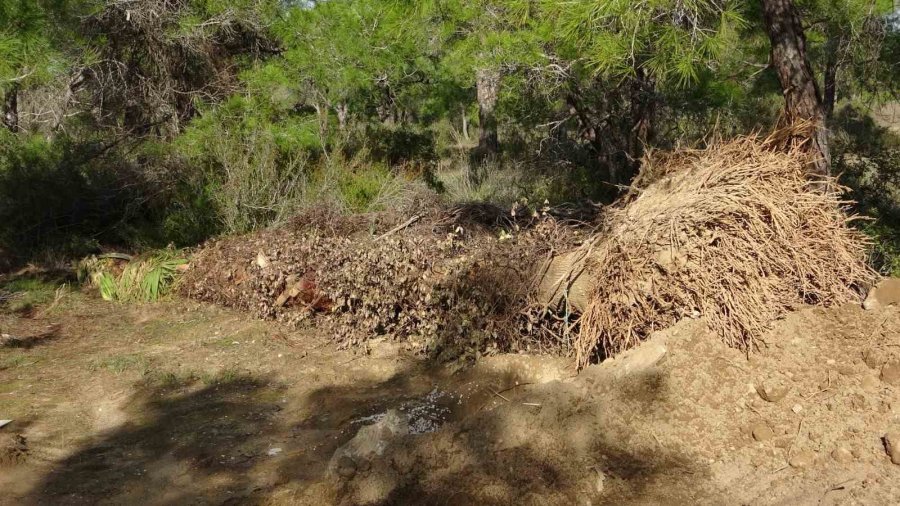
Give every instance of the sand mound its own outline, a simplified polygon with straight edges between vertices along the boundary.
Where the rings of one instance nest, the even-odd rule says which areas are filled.
[[[576,297],[572,308],[582,313],[574,347],[578,365],[583,366],[600,356],[608,356],[634,346],[653,331],[667,327],[685,317],[704,317],[728,344],[746,350],[787,311],[808,304],[829,305],[860,300],[860,293],[877,278],[866,263],[867,247],[863,236],[848,225],[850,219],[838,192],[820,192],[821,182],[809,182],[803,174],[804,155],[797,150],[787,152],[771,149],[770,141],[745,137],[702,150],[684,150],[652,158],[645,163],[644,174],[658,174],[655,181],[632,192],[621,205],[607,211],[602,231],[562,262],[564,269],[554,266]]]

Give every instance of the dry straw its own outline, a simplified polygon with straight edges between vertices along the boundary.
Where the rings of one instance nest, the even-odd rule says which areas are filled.
[[[839,191],[822,192],[822,182],[810,182],[803,171],[807,158],[799,146],[783,151],[774,148],[775,140],[750,137],[717,144],[705,150],[684,150],[648,159],[643,174],[655,174],[655,181],[633,191],[626,203],[609,211],[602,231],[582,248],[586,259],[583,267],[592,284],[575,343],[576,360],[581,367],[602,355],[611,355],[634,346],[655,330],[667,327],[681,318],[703,316],[728,344],[749,351],[774,322],[792,309],[808,304],[829,305],[859,300],[861,290],[875,281],[876,275],[867,265],[867,242],[852,226]],[[833,180],[829,180],[832,189],[838,188]]]

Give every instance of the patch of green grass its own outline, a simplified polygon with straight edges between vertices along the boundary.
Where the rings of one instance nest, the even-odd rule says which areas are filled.
[[[225,336],[221,336],[214,339],[205,340],[201,342],[201,346],[213,348],[228,349],[233,347],[238,346],[233,338]]]
[[[23,367],[37,363],[39,360],[23,352],[17,352],[1,359],[0,360],[0,371],[8,369]]]
[[[166,371],[152,370],[147,372],[144,379],[144,385],[165,390],[169,390],[188,386],[196,382],[199,378],[198,374],[193,370],[183,371]]]
[[[214,386],[236,381],[241,379],[243,375],[239,369],[233,367],[230,367],[219,370],[208,370],[199,373],[193,370],[177,371],[166,371],[152,370],[147,372],[144,379],[145,384],[152,387],[167,390],[185,387],[189,386],[199,381],[205,386]]]
[[[209,372],[203,373],[200,378],[203,383],[210,386],[233,382],[243,377],[241,373],[237,368],[229,367],[213,373]]]
[[[139,354],[127,354],[125,355],[118,355],[92,360],[89,366],[90,370],[94,371],[99,370],[106,370],[117,374],[121,374],[127,371],[138,371],[145,374],[149,369],[150,361],[147,357]]]
[[[900,278],[900,227],[885,220],[874,220],[861,222],[861,229],[872,240],[872,264],[881,274]]]
[[[8,311],[19,313],[29,312],[39,306],[47,304],[55,300],[58,291],[63,284],[33,277],[21,277],[0,283],[0,291],[7,294],[5,306]]]
[[[15,381],[0,382],[0,394],[10,394],[18,391],[27,385],[27,382],[24,380],[13,380]]]

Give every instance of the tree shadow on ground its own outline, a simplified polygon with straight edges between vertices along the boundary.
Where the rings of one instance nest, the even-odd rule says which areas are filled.
[[[648,446],[635,445],[630,435],[643,429],[626,423],[617,427],[602,427],[592,411],[598,406],[583,403],[576,394],[559,383],[545,391],[515,395],[515,380],[502,374],[474,375],[463,381],[449,381],[436,376],[402,373],[384,382],[320,388],[307,397],[322,410],[295,425],[295,433],[308,433],[327,441],[317,457],[304,452],[289,456],[279,464],[279,481],[286,483],[327,481],[333,494],[327,500],[344,504],[581,504],[586,500],[603,502],[618,496],[617,503],[634,503],[692,499],[685,490],[659,496],[659,490],[647,488],[664,479],[695,480],[707,471],[677,450],[660,448],[656,442]],[[387,442],[383,455],[358,463],[350,478],[328,471],[328,459],[362,427],[354,421],[372,418],[388,409],[397,408],[412,418],[411,401],[391,394],[385,403],[385,393],[433,392],[431,381],[449,390],[453,401],[442,419],[447,425],[433,432],[407,435]],[[655,404],[666,394],[665,380],[657,379],[634,388],[642,393],[631,404],[636,411],[656,412]],[[524,403],[532,397],[545,404]]]
[[[60,326],[54,325],[42,332],[27,336],[21,337],[15,336],[11,336],[4,338],[0,338],[0,348],[25,349],[31,349],[37,346],[49,344],[61,338]]]
[[[141,388],[127,403],[128,421],[119,427],[85,441],[84,446],[56,465],[33,491],[26,502],[37,504],[92,504],[102,500],[116,503],[157,504],[180,504],[199,501],[206,502],[217,497],[237,497],[254,488],[247,473],[259,457],[260,438],[268,431],[279,406],[273,402],[260,402],[259,398],[275,388],[264,378],[240,377],[197,388],[190,384],[196,381]]]
[[[675,495],[663,497],[647,487],[672,474],[684,474],[695,480],[703,471],[676,449],[636,445],[629,435],[642,429],[633,418],[606,427],[596,404],[585,402],[584,395],[558,382],[524,392],[509,373],[471,371],[452,376],[424,361],[411,361],[386,380],[345,382],[308,390],[292,399],[288,388],[268,377],[241,376],[203,386],[196,379],[141,386],[123,407],[128,420],[116,428],[81,441],[81,447],[55,466],[23,502],[31,504],[94,504],[98,502],[149,504],[355,504],[369,501],[376,504],[502,504],[517,503],[570,504],[588,499],[602,502],[609,497],[627,497],[629,502],[692,499]],[[407,435],[389,442],[382,455],[371,462],[360,462],[356,476],[340,478],[329,471],[329,461],[338,449],[389,408],[411,413],[423,398],[438,399],[428,415],[444,426],[433,432]],[[664,381],[642,382],[630,396],[629,409],[655,414],[655,405],[668,395]],[[600,493],[597,483],[602,476],[606,492]]]

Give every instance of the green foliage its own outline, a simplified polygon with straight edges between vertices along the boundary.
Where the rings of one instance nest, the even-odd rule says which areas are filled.
[[[16,0],[0,0],[0,58],[0,91],[4,91],[12,84],[27,85],[45,80],[53,73],[64,69],[62,52],[54,43],[54,36],[58,36],[63,26],[54,22],[53,15],[75,7],[64,1]]]
[[[140,354],[125,354],[123,355],[115,355],[102,358],[97,358],[92,360],[89,365],[90,371],[106,370],[115,374],[121,374],[131,370],[143,374],[149,372],[150,360],[146,357]]]
[[[869,237],[872,242],[872,257],[871,262],[883,275],[895,277],[900,277],[900,228],[883,221],[867,221],[862,224],[862,230]]]
[[[209,195],[225,230],[232,232],[246,232],[281,221],[297,210],[295,206],[306,186],[306,153],[289,142],[279,142],[284,127],[260,120],[259,114],[250,110],[243,99],[233,98],[221,109],[197,122],[179,140],[179,147],[190,163],[202,171],[202,193]]]
[[[549,0],[542,3],[556,22],[556,29],[564,41],[579,53],[585,54],[591,66],[605,75],[613,77],[634,77],[638,71],[644,71],[660,82],[672,81],[681,87],[697,82],[703,69],[724,58],[727,53],[740,45],[740,33],[746,26],[745,18],[735,2],[712,2],[708,0],[655,0],[636,2],[623,0],[607,1],[594,0],[562,1]]]
[[[120,273],[115,274],[114,262],[99,260],[95,257],[83,260],[79,265],[80,277],[86,277],[97,287],[102,298],[108,301],[133,302],[155,302],[166,295],[177,278],[179,267],[187,263],[187,259],[179,257],[179,252],[164,250],[140,259],[129,262]]]
[[[12,136],[0,130],[0,248],[23,257],[49,250],[65,256],[83,256],[97,250],[99,244],[160,247],[172,242],[179,246],[195,244],[218,230],[215,218],[210,221],[211,209],[208,194],[195,192],[191,179],[177,170],[153,165],[162,161],[151,156],[142,156],[143,166],[112,152],[99,153],[95,144],[83,144],[63,136],[50,140],[38,135]],[[142,169],[149,165],[162,172],[156,174]]]
[[[64,285],[58,280],[45,278],[37,276],[20,276],[0,284],[0,294],[5,294],[4,309],[16,313],[28,312],[39,306],[45,305],[53,301]]]
[[[80,256],[98,250],[100,245],[139,249],[192,245],[220,232],[241,233],[286,222],[294,213],[325,205],[350,213],[404,207],[426,183],[452,200],[488,199],[500,202],[614,198],[646,148],[701,143],[712,134],[726,136],[767,129],[776,121],[783,102],[780,85],[768,63],[770,48],[758,2],[735,0],[343,0],[284,2],[265,0],[186,0],[182,2],[73,0],[0,0],[0,95],[19,90],[22,133],[0,132],[0,250],[25,257],[47,249]],[[890,98],[900,80],[900,34],[887,28],[881,16],[893,6],[886,0],[799,0],[815,74],[835,67],[839,99],[871,105]],[[900,196],[873,187],[890,187],[890,143],[847,137],[840,110],[834,115],[836,156],[866,210],[886,221]],[[470,156],[478,144],[481,118],[495,119],[502,152],[484,166],[473,165]],[[497,108],[484,116],[476,88],[476,76],[486,71],[499,76]],[[96,280],[107,297],[119,299],[123,280],[110,272]],[[142,295],[140,280],[125,281]]]

